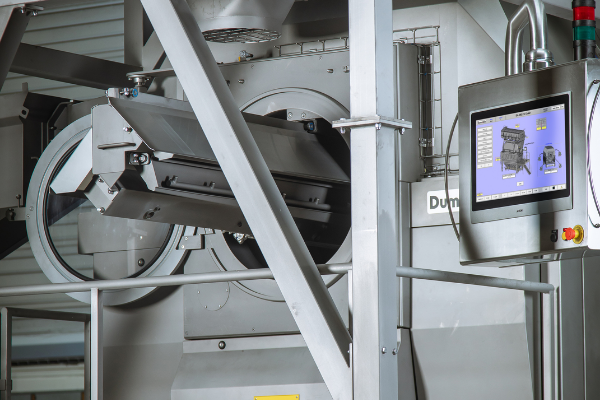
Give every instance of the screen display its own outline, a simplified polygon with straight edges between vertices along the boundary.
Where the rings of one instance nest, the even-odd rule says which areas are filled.
[[[569,109],[569,94],[556,96],[474,113],[471,118],[472,130],[472,189],[473,197],[472,202],[474,211],[570,196]]]

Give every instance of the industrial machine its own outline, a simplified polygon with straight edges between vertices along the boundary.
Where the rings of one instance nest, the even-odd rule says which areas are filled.
[[[600,205],[593,179],[600,174],[597,105],[600,92],[600,61],[589,56],[595,52],[593,2],[575,0],[574,49],[548,51],[545,4],[535,0],[512,6],[491,1],[401,5],[390,14],[381,0],[346,2],[286,1],[124,0],[126,63],[98,59],[19,42],[30,18],[43,10],[35,2],[0,7],[7,24],[0,42],[0,80],[10,71],[104,90],[103,97],[74,99],[24,90],[0,97],[0,274],[42,270],[39,285],[0,282],[0,340],[0,400],[10,400],[15,393],[34,394],[21,388],[18,370],[26,363],[63,363],[65,358],[44,356],[50,347],[27,328],[26,319],[40,318],[84,322],[59,344],[77,337],[84,399],[356,400],[594,399],[600,396],[594,377],[600,371],[596,288],[599,283]],[[28,302],[14,310],[8,296],[45,295],[64,293],[59,306]],[[463,55],[482,52],[477,69]],[[522,48],[523,29],[529,24],[530,48]],[[507,27],[505,45],[495,34]]]

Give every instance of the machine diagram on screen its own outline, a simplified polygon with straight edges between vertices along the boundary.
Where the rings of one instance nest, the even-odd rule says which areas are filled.
[[[501,167],[502,171],[507,170],[515,171],[515,175],[524,170],[530,175],[531,175],[529,154],[525,145],[525,140],[527,137],[524,130],[505,127],[501,131],[501,136],[503,140],[502,150],[500,154]]]
[[[539,171],[543,171],[546,173],[551,173],[545,171],[555,171],[559,168],[562,168],[562,164],[559,160],[559,157],[562,157],[562,152],[558,149],[553,146],[552,143],[547,143],[544,147],[542,151],[538,156],[538,164],[540,164]]]

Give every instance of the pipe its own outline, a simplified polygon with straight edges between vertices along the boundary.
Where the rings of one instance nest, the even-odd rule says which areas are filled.
[[[518,73],[524,70],[529,71],[554,65],[552,53],[547,48],[547,20],[544,3],[540,0],[525,0],[509,20],[507,27],[505,51],[505,74],[506,76]],[[525,62],[521,65],[520,60],[522,36],[523,30],[528,23],[530,28],[530,50],[526,53]]]
[[[60,293],[83,292],[96,288],[100,290],[116,290],[132,288],[171,286],[177,286],[193,284],[266,279],[273,279],[273,273],[268,269],[232,271],[209,273],[121,279],[117,280],[91,281],[10,287],[0,289],[0,297],[7,296],[30,295]],[[493,277],[434,270],[405,267],[396,267],[396,276],[410,278],[492,287],[544,293],[554,290],[554,286],[550,284]],[[343,264],[327,264],[317,265],[321,274],[344,274],[353,268],[351,263]]]

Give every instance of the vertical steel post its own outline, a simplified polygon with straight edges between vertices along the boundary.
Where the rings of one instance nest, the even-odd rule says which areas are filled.
[[[84,400],[91,400],[91,319],[84,323]]]
[[[0,391],[0,400],[10,400],[12,387],[11,364],[12,326],[12,317],[10,309],[4,308],[0,311]]]
[[[395,349],[397,344],[398,288],[396,270],[399,261],[398,229],[397,135],[392,127],[375,124],[369,126],[353,127],[351,131],[353,283],[352,303],[353,317],[353,390],[354,400],[398,399],[398,363]],[[351,118],[356,118],[373,116],[394,117],[392,13],[392,0],[349,0]]]
[[[90,382],[91,400],[103,400],[103,292],[95,288],[91,290],[91,316],[90,327],[91,331],[90,338]]]
[[[202,128],[270,268],[297,325],[334,400],[351,399],[351,372],[349,366],[349,352],[351,337],[330,295],[245,121],[242,116],[194,17],[185,0],[141,0],[145,10],[164,48]]]

